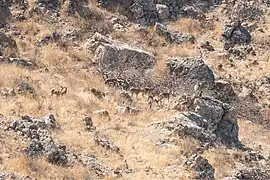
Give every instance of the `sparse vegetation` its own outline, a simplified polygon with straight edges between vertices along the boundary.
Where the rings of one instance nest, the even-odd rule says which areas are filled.
[[[84,1],[87,3],[75,8],[86,8],[86,13],[79,9],[73,13],[69,13],[68,4],[56,12],[52,9],[46,16],[31,9],[35,7],[36,1],[29,1],[29,7],[34,13],[26,14],[24,19],[15,18],[21,10],[12,3],[10,9],[13,14],[9,22],[10,28],[3,26],[0,30],[11,35],[18,45],[18,58],[31,60],[37,64],[38,69],[30,69],[15,63],[9,64],[0,61],[0,177],[2,172],[13,172],[17,177],[28,176],[38,179],[147,179],[195,179],[195,173],[184,166],[187,158],[195,154],[201,155],[208,160],[215,170],[215,178],[220,179],[233,176],[233,172],[241,166],[247,166],[256,167],[260,162],[248,162],[236,157],[244,156],[247,151],[240,149],[228,147],[221,143],[212,142],[208,144],[196,138],[196,135],[182,136],[169,130],[156,130],[152,125],[158,121],[163,121],[182,111],[171,108],[172,104],[181,100],[182,105],[186,106],[189,97],[193,90],[184,94],[173,94],[172,90],[177,91],[179,87],[172,87],[169,92],[170,98],[164,98],[149,108],[149,94],[157,96],[161,94],[160,89],[153,93],[150,88],[157,88],[151,82],[156,85],[161,82],[166,82],[167,72],[166,61],[172,57],[196,57],[204,60],[214,72],[216,76],[229,81],[238,96],[245,87],[256,90],[244,97],[238,97],[237,102],[229,104],[237,110],[238,103],[242,102],[260,107],[260,111],[255,111],[255,121],[247,115],[240,114],[237,120],[239,127],[239,139],[244,148],[249,148],[265,157],[269,156],[269,143],[270,137],[269,124],[261,123],[270,121],[269,97],[270,80],[264,90],[263,82],[258,85],[263,77],[270,75],[269,47],[269,16],[265,14],[265,23],[252,19],[259,27],[252,32],[252,46],[257,55],[246,54],[245,58],[235,58],[230,52],[223,50],[224,43],[220,41],[226,16],[224,5],[216,7],[211,11],[204,13],[205,19],[186,17],[167,23],[170,30],[191,34],[195,36],[196,40],[195,44],[188,43],[176,44],[167,42],[164,37],[157,35],[154,26],[138,28],[132,20],[122,23],[120,14],[124,9],[118,8],[108,11],[94,0]],[[96,32],[100,32],[121,44],[121,42],[134,46],[149,52],[155,56],[155,61],[154,69],[148,69],[149,79],[145,79],[141,71],[133,77],[151,85],[138,87],[118,88],[105,83],[100,70],[103,62],[93,60],[99,51],[85,48],[89,38]],[[54,141],[65,146],[67,153],[73,158],[67,166],[61,166],[48,162],[44,155],[34,156],[28,156],[25,152],[32,139],[18,131],[13,131],[8,128],[13,121],[28,115],[32,118],[41,119],[47,114],[54,114],[56,121],[60,128],[56,130],[50,130],[50,138]],[[94,140],[95,136],[99,136],[113,143],[120,149],[118,153],[97,145]],[[128,93],[132,99],[124,112],[118,112],[120,93]],[[33,93],[17,93],[18,80],[24,82],[33,88]],[[87,163],[74,160],[78,154],[92,158],[100,164],[93,167]],[[124,80],[132,72],[129,68],[126,74],[118,74],[119,83],[123,82],[134,83],[130,79]],[[89,116],[93,122],[93,128],[87,132],[83,119]],[[207,40],[216,50],[208,51],[199,46]],[[4,49],[0,49],[0,55],[6,57],[11,56],[12,52],[9,48]],[[96,166],[107,168],[110,173],[97,172]],[[146,86],[150,89],[148,94],[142,91]],[[99,115],[97,111],[107,112],[107,115]],[[136,113],[132,113],[132,105],[137,109]],[[55,33],[60,36],[60,39],[54,38]],[[192,121],[192,127],[198,125]],[[264,165],[268,170],[270,165]],[[239,48],[239,44],[232,48]],[[186,97],[184,103],[181,98]],[[251,100],[254,94],[255,100]]]

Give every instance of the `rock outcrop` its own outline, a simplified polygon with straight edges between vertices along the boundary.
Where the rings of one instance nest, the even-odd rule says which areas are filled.
[[[158,14],[156,8],[156,4],[155,6],[154,0],[134,0],[134,2],[130,8],[134,15],[135,21],[136,22],[142,25],[146,25],[153,24],[158,21]]]
[[[227,104],[224,103],[218,100],[214,99],[210,97],[203,97],[199,98],[195,98],[194,102],[193,103],[189,108],[190,111],[199,114],[202,118],[206,120],[207,124],[207,129],[216,134],[219,141],[229,146],[235,146],[235,147],[239,146],[238,131],[239,128],[237,124],[236,117],[236,113],[234,109]]]
[[[164,128],[170,131],[172,131],[181,136],[191,136],[196,139],[200,140],[202,142],[207,143],[220,142],[228,146],[236,147],[239,146],[238,133],[238,126],[234,116],[234,112],[228,105],[210,97],[201,97],[199,98],[195,98],[191,104],[188,109],[189,111],[175,115],[168,120],[162,122],[154,123],[158,127]]]
[[[53,140],[51,136],[51,132],[57,125],[57,124],[53,115],[48,115],[43,119],[35,119],[28,116],[23,116],[21,120],[17,120],[12,123],[9,128],[10,129],[18,133],[18,134],[22,136],[30,139],[30,143],[29,145],[25,150],[26,154],[30,156],[45,156],[48,162],[59,165],[66,165],[68,161],[66,153],[66,147],[62,145],[59,144]]]
[[[174,86],[176,92],[187,92],[194,93],[194,86],[198,84],[203,84],[204,88],[209,86],[213,86],[215,78],[212,69],[207,65],[206,65],[202,59],[194,58],[179,58],[175,57],[177,58],[172,58],[168,59],[166,65],[167,65],[168,73],[169,74],[171,78],[169,80],[173,82]]]
[[[215,170],[212,165],[208,162],[209,161],[201,156],[194,155],[186,161],[185,164],[187,166],[195,172],[195,177],[193,178],[200,180],[212,180],[216,179],[214,177]]]
[[[95,51],[95,55],[94,60],[98,64],[99,68],[102,72],[107,73],[110,77],[110,75],[117,74],[121,73],[127,79],[128,79],[134,76],[137,76],[136,80],[140,80],[138,77],[143,76],[143,74],[149,70],[154,68],[156,61],[155,57],[150,53],[142,50],[136,47],[133,47],[127,44],[111,40],[108,38],[98,33],[96,33],[86,44],[87,48],[91,49]]]
[[[31,69],[35,69],[37,66],[33,61],[29,60],[22,59],[20,58],[16,58],[4,57],[0,56],[0,64],[11,64],[21,67]]]
[[[240,22],[232,22],[234,23],[229,23],[225,25],[223,33],[221,36],[221,40],[224,41],[224,49],[227,50],[232,47],[233,47],[237,44],[243,45],[241,44],[246,44],[250,43],[251,40],[251,36],[249,32],[242,26]]]
[[[165,40],[170,43],[181,44],[186,43],[190,43],[194,44],[196,40],[194,36],[189,34],[185,34],[180,32],[172,32],[168,30],[166,26],[160,23],[156,23],[155,26],[156,31],[158,35],[165,37]]]
[[[265,180],[270,179],[270,173],[266,170],[261,169],[257,168],[242,168],[244,169],[240,169],[236,171],[234,177],[231,179],[236,180]]]

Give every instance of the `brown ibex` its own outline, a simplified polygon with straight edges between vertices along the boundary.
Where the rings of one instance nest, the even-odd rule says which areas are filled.
[[[153,95],[149,95],[148,100],[147,101],[150,109],[151,109],[154,102],[158,105],[159,105],[159,99],[158,99],[154,96]]]
[[[51,96],[56,95],[57,97],[62,96],[66,94],[68,89],[67,87],[60,86],[61,89],[60,90],[52,89],[51,92]]]
[[[143,93],[143,90],[139,88],[132,87],[128,90],[130,91],[132,96],[134,96],[135,94],[136,98],[138,98],[138,96],[142,91]]]

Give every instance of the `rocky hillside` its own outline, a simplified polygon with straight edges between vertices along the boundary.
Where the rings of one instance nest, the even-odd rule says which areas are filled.
[[[270,2],[266,0],[154,0],[0,0],[0,167],[0,179],[144,179],[253,180],[270,180],[270,12]]]

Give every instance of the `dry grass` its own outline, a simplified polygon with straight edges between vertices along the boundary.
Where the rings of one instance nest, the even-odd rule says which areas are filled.
[[[32,158],[34,159],[24,156],[19,156],[13,158],[8,161],[7,166],[7,170],[8,170],[19,173],[21,175],[26,176],[30,176],[34,178],[41,179],[64,179],[68,178],[81,179],[89,178],[90,172],[83,167],[81,166],[76,165],[73,167],[65,168],[67,167],[61,167],[48,163],[45,159],[41,158]]]
[[[240,120],[238,121],[239,127],[239,138],[242,143],[249,147],[253,149],[262,152],[260,153],[265,153],[270,147],[269,143],[268,143],[270,139],[270,131],[266,129],[265,128],[264,126],[242,120]]]
[[[169,28],[174,31],[178,31],[180,32],[192,34],[196,36],[201,34],[202,30],[201,22],[199,20],[188,18],[182,18],[174,22],[169,24]]]
[[[52,132],[53,139],[67,146],[68,150],[95,155],[106,166],[114,168],[123,167],[123,161],[127,160],[128,166],[136,172],[125,176],[120,179],[192,179],[192,173],[181,167],[185,159],[196,152],[200,142],[192,138],[178,137],[161,132],[156,132],[147,125],[152,122],[166,119],[174,115],[175,111],[166,110],[166,104],[164,110],[157,110],[157,107],[149,109],[145,98],[140,96],[136,101],[136,106],[144,111],[135,115],[122,115],[116,114],[115,109],[117,105],[118,91],[103,84],[103,80],[87,66],[93,55],[78,48],[69,46],[66,50],[61,49],[57,43],[51,43],[36,48],[34,43],[60,27],[54,24],[49,24],[34,16],[31,20],[15,23],[25,39],[16,39],[22,57],[29,57],[36,60],[40,67],[46,66],[50,71],[46,72],[42,69],[31,71],[10,65],[0,65],[0,88],[9,87],[15,87],[15,79],[21,76],[32,77],[28,81],[35,89],[38,99],[25,95],[17,95],[13,97],[4,98],[0,97],[0,112],[6,116],[13,116],[12,110],[16,111],[16,116],[28,115],[40,118],[49,113],[53,113],[63,130]],[[69,168],[60,167],[50,164],[42,158],[36,158],[32,159],[17,152],[27,145],[18,136],[16,140],[11,137],[5,137],[0,133],[0,149],[4,149],[0,155],[4,160],[1,169],[17,172],[22,175],[27,175],[39,179],[62,179],[66,178],[83,179],[89,178],[91,173],[79,164]],[[128,27],[127,32],[113,32],[110,36],[114,39],[134,45],[153,53],[158,58],[154,77],[157,81],[162,80],[165,73],[165,64],[167,59],[171,57],[192,57],[200,56],[198,45],[185,44],[181,45],[169,45],[164,38],[156,35],[152,27],[139,32],[133,27]],[[237,77],[255,78],[269,74],[269,52],[256,56],[259,65],[254,66],[247,60],[256,58],[248,56],[245,62],[233,62],[238,65],[232,68],[222,59],[218,59],[216,53],[206,55],[206,62],[214,67],[219,64],[223,64],[225,68],[224,74],[220,73],[221,77],[229,73]],[[95,1],[91,0],[89,4],[91,20],[76,16],[67,17],[63,8],[61,18],[67,18],[71,27],[80,28],[86,30],[81,35],[82,42],[77,42],[83,45],[85,38],[97,31],[105,34],[112,31],[106,17],[110,17],[110,13],[95,6]],[[219,40],[222,30],[221,22],[214,23],[211,31],[196,19],[183,18],[168,25],[170,29],[195,35],[199,43],[209,39],[216,48],[222,48],[222,44]],[[239,121],[240,130],[239,134],[241,142],[248,146],[259,150],[259,144],[265,153],[270,148],[268,144],[270,135],[263,127],[249,122]],[[233,157],[233,152],[221,147],[202,153],[216,169],[216,178],[221,179],[229,175],[236,166],[236,161]],[[85,131],[82,119],[87,116],[91,116],[98,132],[119,147],[124,159],[115,153],[96,145],[91,134]],[[64,96],[58,98],[50,96],[50,89],[58,88],[62,85],[68,87],[68,93]],[[103,100],[99,100],[89,92],[89,88],[95,88],[105,92],[109,92]],[[93,111],[104,109],[110,113],[111,121],[93,115]],[[268,38],[263,38],[266,33],[258,33],[253,36],[255,44],[268,43]],[[167,138],[172,145],[167,148],[159,147],[156,142]],[[109,176],[103,179],[115,179]]]
[[[210,150],[203,153],[203,155],[215,169],[215,178],[217,179],[221,179],[225,177],[229,177],[231,174],[233,170],[236,167],[235,160],[230,152],[227,151],[229,150],[222,148],[224,147],[219,147],[218,149]]]

